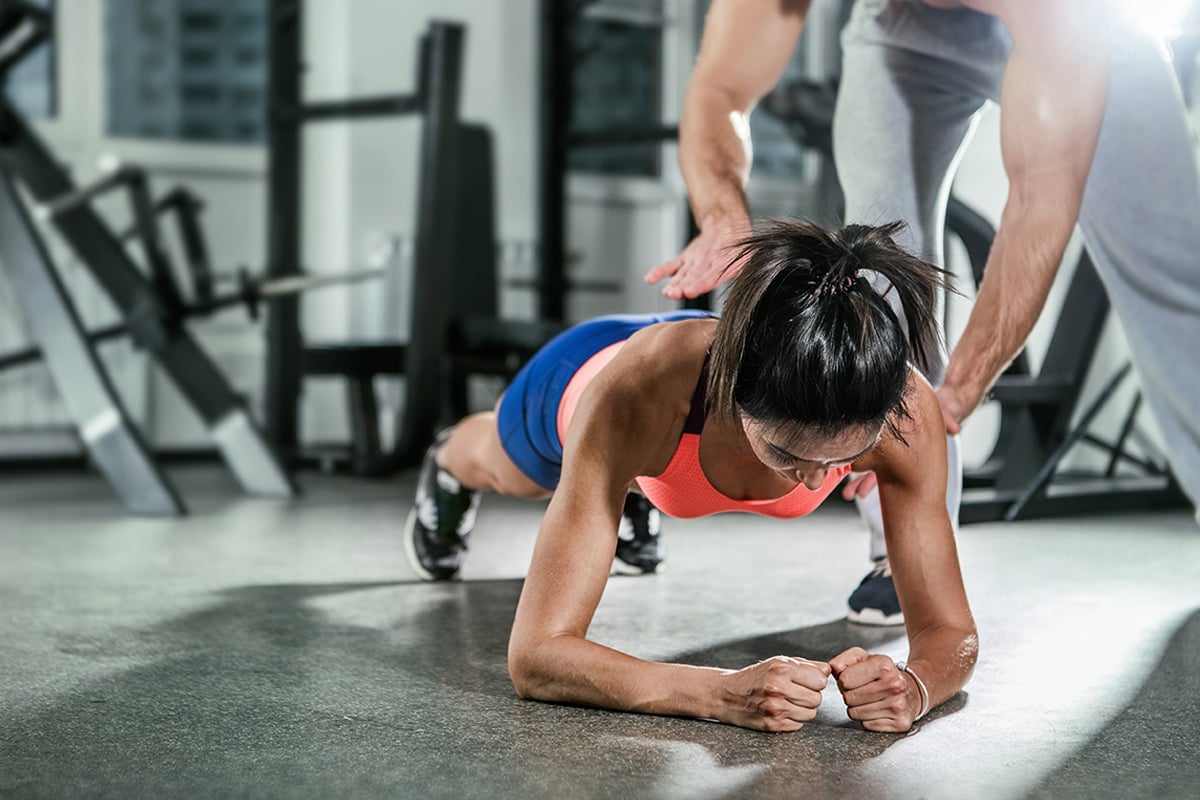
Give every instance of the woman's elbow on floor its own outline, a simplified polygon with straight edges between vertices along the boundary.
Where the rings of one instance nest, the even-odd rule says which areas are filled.
[[[530,700],[543,699],[538,690],[544,686],[545,681],[540,679],[536,658],[529,650],[510,646],[508,657],[508,667],[510,679],[517,694],[520,698]]]

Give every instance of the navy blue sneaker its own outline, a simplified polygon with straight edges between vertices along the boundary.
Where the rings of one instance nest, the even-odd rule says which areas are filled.
[[[847,619],[858,624],[881,626],[903,625],[904,621],[895,588],[889,563],[886,557],[875,560],[875,567],[861,582],[848,599]]]
[[[661,540],[661,513],[645,496],[631,491],[626,497],[618,532],[618,537],[612,571],[616,573],[637,575],[653,573],[660,569],[666,553]]]
[[[477,509],[482,493],[462,486],[451,474],[437,465],[436,454],[449,432],[441,436],[427,451],[419,474],[415,502],[407,520],[404,535],[405,551],[411,567],[422,579],[429,581],[452,580],[458,577],[467,549],[466,538],[474,527]]]

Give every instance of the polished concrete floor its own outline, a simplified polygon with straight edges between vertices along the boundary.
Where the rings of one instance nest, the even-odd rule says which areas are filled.
[[[494,498],[485,501],[463,582],[436,586],[417,582],[404,564],[399,535],[414,476],[384,484],[304,473],[305,498],[289,504],[241,498],[230,479],[213,467],[172,470],[194,513],[181,521],[125,517],[99,479],[74,472],[0,478],[0,797],[780,798],[1200,798],[1200,532],[1191,516],[1174,513],[970,526],[959,535],[964,572],[982,638],[981,660],[968,689],[906,736],[866,733],[848,720],[834,690],[815,722],[794,734],[764,734],[701,721],[640,716],[520,701],[507,680],[504,647],[542,506]],[[901,658],[907,649],[898,632],[858,627],[841,620],[844,598],[866,569],[866,538],[851,510],[838,503],[796,523],[732,515],[668,525],[669,569],[660,576],[612,579],[592,627],[593,638],[643,657],[736,667],[780,652],[825,658],[854,643]]]

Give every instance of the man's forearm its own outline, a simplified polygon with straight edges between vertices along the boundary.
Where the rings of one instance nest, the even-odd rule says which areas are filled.
[[[1061,212],[1035,208],[1013,213],[1006,209],[967,326],[951,354],[943,385],[954,389],[969,406],[962,409],[964,417],[972,411],[1024,345],[1043,308],[1075,220],[1064,216]]]
[[[996,3],[995,8],[1014,41],[1001,90],[1001,149],[1009,184],[1009,198],[969,323],[951,357],[941,394],[946,411],[960,421],[970,413],[1024,344],[1041,311],[1077,218],[1106,106],[1109,59],[1107,34],[1088,0],[1056,0],[1052,2]]]
[[[731,95],[718,88],[706,85],[697,76],[688,90],[680,133],[680,162],[694,216],[702,229],[707,221],[747,221],[749,217],[745,193],[752,157],[752,153],[747,118],[743,109],[738,109]]]

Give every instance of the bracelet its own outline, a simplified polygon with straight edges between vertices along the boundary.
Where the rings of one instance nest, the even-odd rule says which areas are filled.
[[[898,670],[908,674],[915,682],[919,690],[922,704],[920,713],[914,718],[913,722],[918,721],[924,717],[930,709],[930,697],[927,688],[921,679],[908,665],[906,661],[899,661],[894,664]]]

